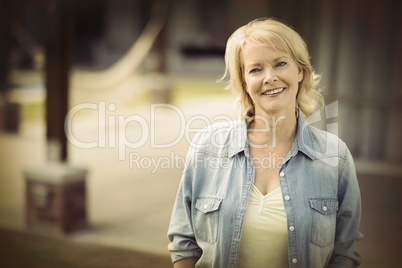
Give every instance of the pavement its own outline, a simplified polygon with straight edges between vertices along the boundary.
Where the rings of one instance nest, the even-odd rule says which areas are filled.
[[[112,246],[148,252],[167,256],[167,230],[173,205],[190,140],[198,129],[215,122],[213,117],[219,115],[230,120],[234,115],[232,95],[223,95],[192,98],[169,105],[163,105],[151,108],[150,104],[133,106],[116,102],[93,101],[97,106],[94,110],[86,108],[77,111],[71,119],[71,136],[68,148],[68,164],[73,167],[86,169],[87,201],[89,227],[70,234],[64,238],[77,242]],[[0,132],[0,228],[25,231],[25,221],[24,217],[25,187],[24,172],[34,169],[47,167],[47,157],[44,121],[22,122],[18,134]],[[84,148],[94,141],[98,144],[92,148]],[[104,116],[104,123],[99,121],[99,116]],[[117,109],[109,111],[112,106]],[[102,110],[103,102],[106,108]]]
[[[141,251],[168,256],[166,235],[173,204],[181,176],[185,156],[191,139],[197,129],[216,122],[236,118],[232,95],[228,94],[199,96],[176,100],[172,105],[152,106],[148,103],[133,106],[121,96],[110,100],[100,94],[91,100],[92,106],[81,106],[71,118],[71,130],[68,151],[68,163],[72,166],[86,169],[88,220],[90,224],[88,228],[76,231],[63,238],[80,243],[104,245]],[[399,242],[402,238],[402,224],[400,202],[400,195],[402,187],[401,166],[384,163],[370,162],[355,159],[362,193],[363,213],[361,229],[365,237],[357,246],[364,259],[363,267],[399,267],[398,260]],[[19,133],[10,133],[0,132],[0,228],[25,231],[24,207],[25,193],[24,171],[34,168],[47,166],[45,131],[44,121],[22,122]]]

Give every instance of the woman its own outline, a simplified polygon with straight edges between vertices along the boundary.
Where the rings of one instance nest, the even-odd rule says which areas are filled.
[[[361,209],[360,193],[352,157],[345,144],[335,136],[310,126],[305,119],[323,105],[323,98],[315,88],[319,78],[313,71],[304,41],[293,29],[273,19],[258,19],[236,30],[228,40],[225,57],[226,65],[225,76],[229,76],[229,86],[238,97],[245,114],[243,120],[230,123],[215,124],[201,131],[195,138],[189,150],[186,165],[177,196],[168,233],[170,241],[169,248],[175,267],[357,267],[362,259],[354,250],[355,244],[362,236],[359,232]]]

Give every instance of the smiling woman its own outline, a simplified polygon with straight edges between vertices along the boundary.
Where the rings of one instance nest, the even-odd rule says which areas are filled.
[[[254,112],[256,116],[265,116],[276,114],[283,114],[287,108],[294,112],[293,107],[296,107],[296,96],[298,92],[299,81],[301,81],[303,73],[291,56],[280,51],[275,50],[269,46],[257,46],[248,44],[243,47],[241,57],[244,68],[244,87],[251,99],[254,105]]]
[[[244,118],[250,118],[254,113],[254,105],[253,101],[244,89],[245,71],[246,66],[244,60],[250,61],[252,58],[245,57],[245,53],[259,49],[263,49],[268,47],[272,50],[267,53],[259,54],[255,52],[257,63],[263,59],[257,58],[262,55],[268,56],[270,52],[275,52],[278,57],[284,56],[288,61],[280,61],[280,58],[275,58],[271,55],[271,60],[278,60],[275,67],[279,68],[287,65],[289,60],[295,63],[301,73],[298,77],[300,85],[297,93],[296,104],[296,108],[300,109],[306,117],[324,105],[324,101],[322,95],[316,89],[321,77],[314,72],[309,59],[309,54],[305,43],[298,33],[291,28],[280,22],[273,19],[258,19],[238,29],[229,39],[227,43],[225,58],[226,68],[222,81],[229,76],[228,86],[241,101]]]
[[[316,89],[319,78],[313,71],[306,46],[299,34],[284,24],[272,19],[260,19],[251,22],[235,31],[228,41],[225,58],[226,64],[225,76],[229,76],[229,86],[239,99],[243,110],[243,119],[229,124],[217,123],[199,132],[192,142],[177,195],[169,228],[168,235],[171,242],[168,247],[175,267],[272,267],[276,268],[291,267],[357,267],[361,261],[360,255],[354,251],[355,244],[362,236],[359,231],[361,208],[360,192],[352,157],[345,143],[333,135],[310,126],[306,118],[323,104],[322,96]],[[213,143],[214,139],[221,141],[218,147]],[[212,165],[217,162],[226,165]]]

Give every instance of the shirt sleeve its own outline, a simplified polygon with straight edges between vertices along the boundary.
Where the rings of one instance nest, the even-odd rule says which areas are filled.
[[[192,208],[192,185],[194,170],[192,154],[192,150],[190,149],[187,157],[186,164],[177,194],[174,206],[168,231],[168,237],[170,241],[168,248],[171,254],[171,258],[173,263],[182,259],[195,256],[200,258],[202,251],[196,241],[193,228],[191,206]]]
[[[357,267],[361,262],[361,257],[354,249],[356,244],[363,236],[359,231],[361,215],[361,196],[352,155],[343,142],[346,153],[343,162],[340,166],[339,180],[338,185],[338,192],[339,208],[337,214],[337,220],[336,229],[334,250],[328,267],[336,268],[337,267]]]

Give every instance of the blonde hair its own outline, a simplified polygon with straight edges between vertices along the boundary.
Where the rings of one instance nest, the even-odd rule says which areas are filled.
[[[267,45],[279,51],[289,54],[303,72],[303,78],[299,85],[299,89],[296,98],[296,110],[298,107],[307,118],[314,112],[324,106],[324,100],[322,94],[316,89],[321,76],[314,72],[311,64],[309,54],[305,43],[299,34],[289,26],[272,18],[263,18],[254,20],[236,30],[228,40],[226,47],[225,58],[225,62],[226,66],[225,71],[220,81],[228,77],[227,85],[227,89],[231,89],[240,101],[242,111],[244,111],[243,118],[251,118],[254,114],[255,108],[252,100],[244,87],[244,79],[243,64],[241,58],[241,54],[242,50],[246,44],[261,45]]]

